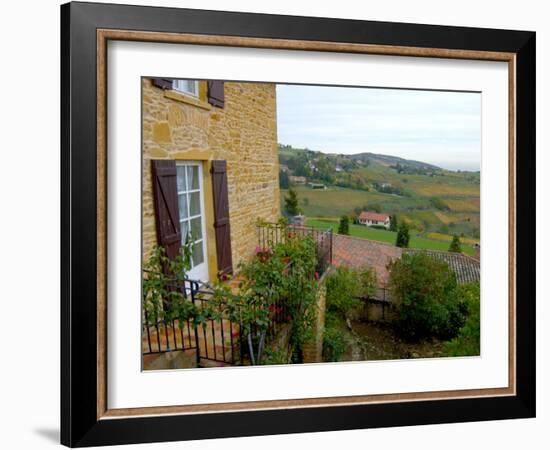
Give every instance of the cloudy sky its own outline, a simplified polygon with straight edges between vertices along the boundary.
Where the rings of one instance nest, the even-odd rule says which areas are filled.
[[[351,154],[365,152],[381,153],[430,163],[450,170],[479,170],[481,145],[481,95],[477,93],[446,92],[385,89],[284,85],[277,85],[278,142],[329,153]]]

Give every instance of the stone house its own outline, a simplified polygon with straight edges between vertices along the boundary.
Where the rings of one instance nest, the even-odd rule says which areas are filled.
[[[156,244],[164,246],[169,256],[173,256],[187,239],[192,243],[192,268],[188,277],[204,281],[213,281],[222,273],[232,273],[238,264],[252,255],[257,239],[255,223],[258,218],[273,223],[280,217],[276,112],[276,92],[274,84],[150,78],[142,78],[143,183],[142,192],[142,222],[143,256],[146,260]]]

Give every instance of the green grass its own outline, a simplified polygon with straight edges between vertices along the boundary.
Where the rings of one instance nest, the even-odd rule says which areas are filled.
[[[395,244],[397,232],[395,232],[367,227],[362,225],[350,224],[350,235],[356,237],[368,239],[393,245]],[[431,250],[448,251],[450,242],[446,242],[424,238],[419,236],[411,235],[409,246],[411,248]],[[326,229],[330,228],[336,233],[338,229],[338,221],[336,220],[311,218],[306,220],[306,225],[318,228]],[[473,247],[462,244],[462,251],[469,255],[473,255],[474,251]]]

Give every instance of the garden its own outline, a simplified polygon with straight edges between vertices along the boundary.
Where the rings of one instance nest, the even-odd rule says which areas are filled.
[[[480,296],[479,283],[458,284],[454,273],[444,261],[437,260],[424,253],[405,254],[391,264],[389,282],[387,287],[391,301],[391,314],[383,321],[374,321],[365,319],[364,311],[375,290],[376,278],[370,268],[351,269],[344,266],[339,267],[327,277],[326,318],[323,351],[325,361],[329,362],[459,356],[476,356],[480,354]]]
[[[252,365],[295,363],[303,362],[304,345],[313,338],[313,324],[317,316],[316,302],[321,282],[319,242],[317,234],[298,233],[283,224],[260,224],[264,230],[263,245],[257,246],[251,259],[240,264],[236,276],[223,276],[214,283],[202,285],[186,279],[189,263],[190,250],[184,245],[178,257],[169,260],[160,246],[156,248],[144,266],[143,296],[144,354],[157,354],[176,351],[194,350],[196,354],[196,366],[202,366],[206,359],[225,365],[241,364]],[[277,240],[273,239],[273,230],[277,230]]]

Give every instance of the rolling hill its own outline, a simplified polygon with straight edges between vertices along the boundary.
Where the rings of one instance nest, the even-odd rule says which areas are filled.
[[[295,184],[301,207],[305,215],[311,219],[338,219],[341,215],[355,216],[362,210],[373,210],[388,214],[397,214],[400,220],[407,220],[418,237],[446,242],[452,234],[462,235],[469,244],[479,240],[480,205],[480,172],[449,171],[428,163],[373,153],[362,153],[353,155],[327,154],[309,149],[299,149],[286,145],[279,145],[279,152],[282,206],[292,176],[305,177],[308,184]],[[308,183],[318,183],[324,185],[326,189],[312,189]]]

